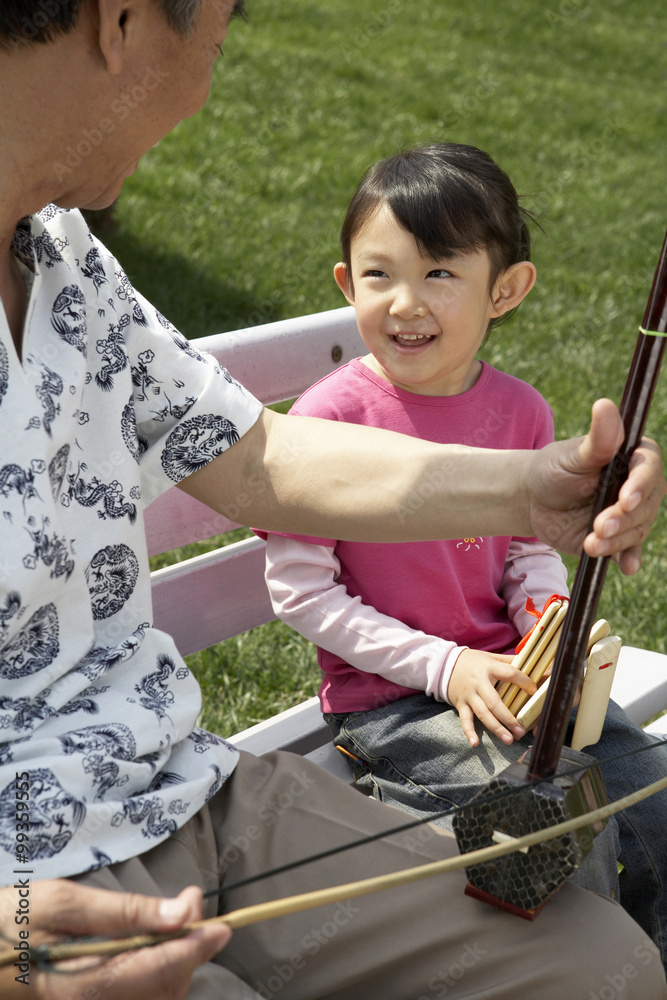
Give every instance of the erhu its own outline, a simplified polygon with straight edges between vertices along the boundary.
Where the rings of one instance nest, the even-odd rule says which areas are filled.
[[[514,838],[582,814],[606,802],[606,793],[595,758],[563,746],[576,692],[582,676],[592,626],[609,561],[608,557],[581,555],[555,657],[554,666],[534,746],[526,755],[503,771],[455,817],[454,828],[462,854]],[[547,900],[576,869],[592,848],[594,838],[605,826],[599,822],[520,852],[466,869],[469,881],[466,893],[532,920]],[[601,474],[591,523],[601,511],[615,502],[627,474],[630,459],[642,436],[659,373],[667,334],[667,234],[664,240],[620,407],[626,437],[618,453]],[[492,795],[511,788],[513,795]]]

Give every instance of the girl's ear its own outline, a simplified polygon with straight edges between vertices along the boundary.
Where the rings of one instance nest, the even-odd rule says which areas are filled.
[[[342,262],[338,262],[334,267],[333,272],[336,283],[350,305],[354,305],[354,290],[347,265]]]
[[[512,265],[497,278],[493,289],[491,299],[494,317],[498,317],[515,308],[521,303],[534,286],[536,278],[536,267],[529,261],[522,261]]]

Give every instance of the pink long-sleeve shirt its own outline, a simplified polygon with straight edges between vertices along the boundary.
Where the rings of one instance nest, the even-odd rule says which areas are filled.
[[[459,654],[465,647],[509,654],[534,621],[525,609],[527,597],[539,608],[552,593],[566,593],[566,571],[557,553],[536,539],[468,536],[462,539],[412,543],[353,543],[331,539],[268,535],[266,579],[276,614],[318,645],[318,659],[324,674],[320,695],[323,712],[365,711],[420,691],[446,702],[448,682]],[[553,439],[553,419],[548,405],[534,388],[483,363],[479,379],[468,392],[449,397],[417,395],[391,385],[357,359],[323,379],[301,396],[290,412],[382,427],[434,441],[500,449],[540,448]],[[416,484],[408,516],[419,517],[419,495],[428,493],[429,483]]]

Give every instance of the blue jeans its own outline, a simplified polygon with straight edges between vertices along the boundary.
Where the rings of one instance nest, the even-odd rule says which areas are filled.
[[[378,799],[421,817],[465,804],[481,787],[531,746],[531,734],[507,747],[478,722],[479,747],[472,748],[463,734],[457,711],[420,693],[374,710],[343,715],[324,715],[336,743],[360,759],[358,765],[349,759],[357,785],[370,791]],[[617,899],[660,948],[663,964],[667,965],[667,789],[610,819],[603,833],[596,837],[593,849],[571,880],[583,887]],[[667,746],[617,760],[611,758],[656,741],[628,719],[616,703],[610,701],[603,733],[593,752],[598,761],[610,800],[614,800],[667,774]],[[451,816],[434,821],[451,830]],[[616,858],[625,866],[618,882]]]

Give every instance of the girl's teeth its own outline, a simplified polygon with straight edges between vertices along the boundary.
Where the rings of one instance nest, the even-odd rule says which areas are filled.
[[[422,340],[428,338],[424,335],[397,334],[399,335],[396,335],[398,339],[407,340]]]

